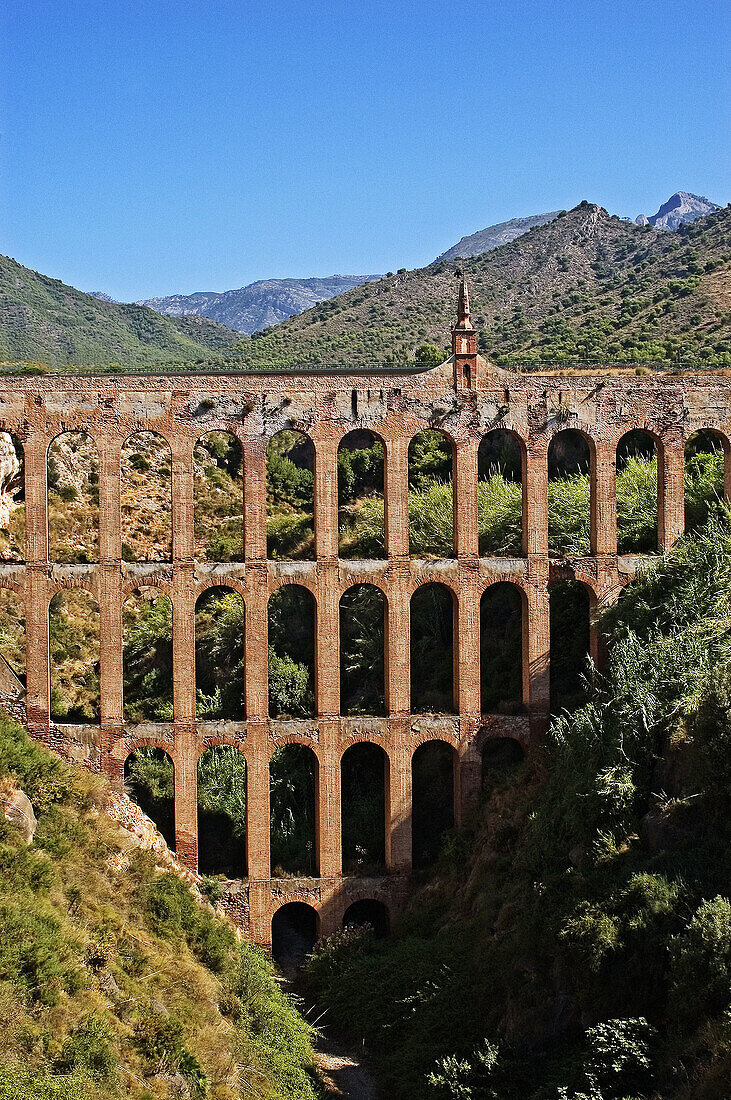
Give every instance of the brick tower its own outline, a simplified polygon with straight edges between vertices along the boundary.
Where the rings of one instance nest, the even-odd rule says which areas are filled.
[[[471,321],[468,291],[464,274],[459,272],[460,280],[457,321],[452,330],[452,350],[454,361],[454,377],[456,389],[467,389],[477,387],[477,365],[478,361],[476,332]]]

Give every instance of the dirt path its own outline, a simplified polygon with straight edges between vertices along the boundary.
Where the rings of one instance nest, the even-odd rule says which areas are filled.
[[[331,1036],[327,1034],[327,1028],[322,1028],[316,1043],[316,1061],[321,1072],[325,1086],[329,1095],[356,1100],[376,1100],[377,1094],[375,1082],[368,1071],[352,1053],[348,1052]]]

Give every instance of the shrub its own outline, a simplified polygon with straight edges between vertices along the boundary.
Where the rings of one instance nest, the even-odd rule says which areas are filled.
[[[705,1016],[731,1009],[731,900],[719,896],[701,903],[684,932],[671,942],[671,1005],[677,1017],[687,1023],[698,1022]]]

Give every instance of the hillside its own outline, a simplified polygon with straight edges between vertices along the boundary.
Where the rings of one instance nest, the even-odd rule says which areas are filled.
[[[314,1100],[321,1095],[314,1068],[310,1029],[279,987],[265,952],[239,939],[182,877],[159,834],[129,800],[112,795],[105,781],[66,764],[32,743],[22,729],[0,716],[0,884],[0,1025],[3,1037],[0,1061],[0,1098],[8,1100],[104,1100],[124,1096],[137,1100],[239,1100]],[[28,845],[35,816],[38,825]]]
[[[595,205],[583,204],[497,249],[470,260],[467,265],[473,313],[481,352],[500,363],[604,359],[674,360],[679,355],[712,363],[731,363],[729,336],[731,292],[731,206],[671,233],[620,220]],[[441,260],[423,269],[399,273],[351,290],[255,337],[226,360],[233,366],[295,368],[299,366],[372,367],[408,361],[420,345],[429,341],[447,353],[454,314],[456,264]]]
[[[221,293],[207,292],[154,298],[138,302],[170,317],[181,317],[189,315],[205,316],[241,333],[250,334],[276,324],[317,304],[380,276],[335,275],[327,278],[262,280],[239,289]]]
[[[191,362],[232,346],[240,339],[239,335],[207,318],[165,318],[142,306],[107,302],[24,267],[8,257],[0,257],[0,359],[38,361],[54,365],[73,363],[84,365],[117,363],[127,366],[142,366],[165,362]]]
[[[543,750],[519,764],[498,745],[483,766],[482,802],[467,830],[447,837],[436,873],[414,897],[394,940],[380,943],[361,931],[335,937],[319,946],[307,968],[310,985],[353,1042],[371,1057],[388,1100],[727,1100],[731,1068],[731,647],[731,544],[726,517],[657,562],[629,588],[602,624],[611,647],[605,678],[590,677],[584,706],[554,719]]]
[[[532,229],[556,218],[559,211],[519,218],[514,218],[502,223],[495,224],[473,234],[462,237],[459,242],[437,257],[437,261],[448,260],[466,259],[494,249],[517,238]]]

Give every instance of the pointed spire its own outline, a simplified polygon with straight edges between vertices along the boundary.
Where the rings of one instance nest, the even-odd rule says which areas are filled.
[[[458,318],[453,330],[466,331],[473,331],[474,328],[471,321],[470,312],[469,294],[465,276],[462,271],[455,272],[460,279],[457,314]]]

